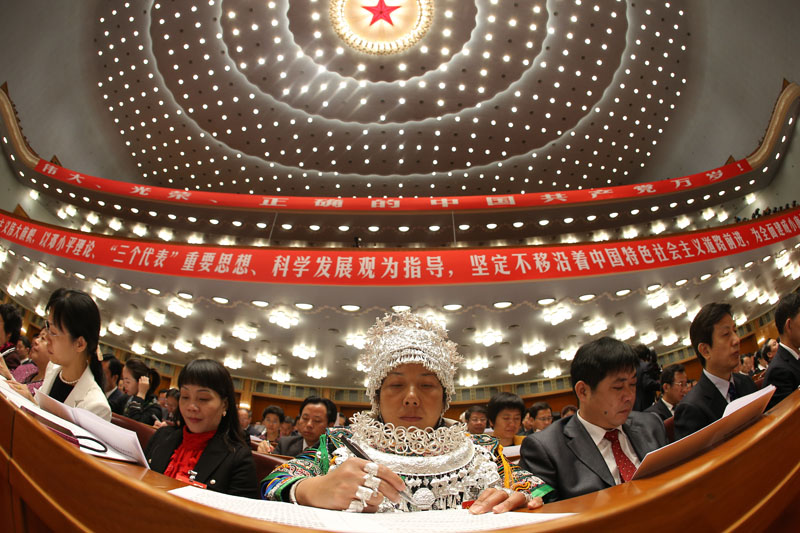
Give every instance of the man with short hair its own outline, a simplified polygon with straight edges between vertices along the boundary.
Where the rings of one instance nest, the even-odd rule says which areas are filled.
[[[259,443],[258,451],[262,453],[270,453],[295,457],[307,448],[313,448],[318,446],[320,437],[329,427],[333,427],[336,421],[338,409],[334,403],[329,399],[312,396],[305,399],[301,405],[297,425],[300,435],[279,438],[277,446],[273,447],[266,440]]]
[[[711,303],[702,307],[691,323],[690,330],[691,343],[703,367],[703,372],[699,380],[676,407],[674,417],[675,441],[685,437],[721,418],[729,402],[739,397],[755,392],[757,388],[752,380],[733,371],[739,363],[739,339],[733,318],[730,304]]]
[[[529,434],[541,431],[547,428],[553,422],[552,409],[547,402],[535,402],[528,410],[528,414],[532,422],[532,429]]]
[[[521,448],[520,467],[534,473],[555,490],[544,497],[546,502],[570,498],[603,489],[629,480],[646,454],[666,444],[665,426],[656,416],[632,410],[636,393],[636,372],[639,365],[638,359],[630,346],[616,339],[605,337],[579,347],[571,365],[571,377],[573,389],[579,400],[579,408],[576,414],[555,422],[546,430],[526,436]]]
[[[20,359],[20,364],[32,363],[32,361],[29,356],[30,354],[31,342],[29,338],[25,335],[20,335],[16,345],[16,350],[19,355]]]
[[[126,403],[127,403],[129,396],[119,389],[116,384],[120,381],[123,365],[111,352],[103,355],[102,367],[105,379],[104,391],[113,414],[123,415]]]
[[[776,389],[768,405],[768,409],[780,402],[800,386],[800,293],[791,293],[781,298],[775,312],[775,324],[781,339],[776,353],[769,365],[764,378],[764,385],[774,385]]]
[[[472,405],[465,413],[465,419],[467,426],[467,431],[471,434],[485,434],[488,421],[487,410],[485,406],[481,405]]]
[[[287,415],[284,420],[280,425],[280,437],[286,437],[294,435],[294,431],[295,419]]]
[[[3,357],[8,370],[12,371],[20,365],[21,359],[16,347],[21,331],[22,321],[22,317],[16,306],[7,303],[0,305],[0,357]]]
[[[747,353],[740,356],[740,366],[738,372],[741,374],[752,378],[755,372],[754,369],[754,355],[751,353]]]
[[[645,412],[653,412],[665,420],[673,416],[675,407],[683,398],[686,394],[687,377],[684,366],[680,364],[673,364],[664,368],[660,376],[661,396],[655,403],[645,410]]]
[[[252,412],[248,409],[243,407],[239,407],[237,412],[240,425],[241,428],[249,440],[249,430],[251,426],[252,416]]]

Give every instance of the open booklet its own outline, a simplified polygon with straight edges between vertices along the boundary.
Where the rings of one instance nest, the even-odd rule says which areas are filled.
[[[247,517],[299,527],[335,532],[368,533],[379,531],[383,533],[412,533],[417,532],[456,533],[485,531],[539,523],[563,517],[570,514],[509,512],[500,514],[489,513],[475,516],[463,509],[441,510],[407,513],[348,513],[280,502],[258,500],[224,494],[189,486],[168,491],[172,494],[217,509]]]
[[[66,421],[80,428],[82,432],[104,443],[108,448],[108,452],[117,452],[112,454],[88,452],[101,456],[137,463],[149,469],[149,467],[136,433],[130,430],[115,425],[84,409],[68,406],[54,399],[40,390],[36,390],[36,399],[41,409]],[[80,433],[72,432],[78,437]]]
[[[769,385],[758,391],[737,399],[729,403],[720,419],[705,427],[677,441],[647,454],[634,474],[633,479],[639,479],[668,468],[719,442],[734,433],[742,429],[762,414],[775,390],[774,385]]]

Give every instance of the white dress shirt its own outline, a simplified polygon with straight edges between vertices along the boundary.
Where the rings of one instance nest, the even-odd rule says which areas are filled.
[[[779,343],[780,347],[781,346],[789,352],[796,360],[800,360],[800,356],[795,350],[788,346],[782,343]]]
[[[620,484],[621,480],[618,467],[612,451],[612,443],[608,440],[604,438],[608,430],[587,421],[582,417],[579,410],[577,414],[579,420],[587,431],[600,452],[606,464],[614,479],[616,484]],[[623,452],[634,465],[637,469],[641,462],[621,426],[614,429],[618,429],[619,441]]]
[[[728,380],[723,379],[714,375],[710,373],[705,369],[703,369],[703,373],[707,376],[720,392],[723,397],[729,404],[731,400],[729,394],[729,389],[731,384],[733,384],[733,376]]]

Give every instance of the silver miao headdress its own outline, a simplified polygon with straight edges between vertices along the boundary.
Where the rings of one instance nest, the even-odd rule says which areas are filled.
[[[373,413],[378,414],[379,409],[376,394],[386,376],[394,368],[405,363],[419,363],[436,375],[446,391],[444,410],[448,409],[450,398],[455,394],[454,377],[455,373],[463,358],[457,354],[457,344],[448,340],[446,329],[433,319],[405,311],[400,313],[388,314],[367,331],[365,347],[359,360],[367,372],[367,395],[371,402]]]

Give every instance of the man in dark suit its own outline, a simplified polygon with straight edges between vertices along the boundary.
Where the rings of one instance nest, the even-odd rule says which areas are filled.
[[[780,343],[777,351],[769,365],[764,378],[764,385],[774,385],[776,390],[768,405],[768,409],[780,402],[800,386],[800,293],[791,293],[781,298],[775,312],[775,323],[780,336]]]
[[[571,377],[573,388],[580,402],[577,414],[553,423],[546,429],[526,437],[521,447],[521,467],[534,473],[555,490],[544,497],[547,502],[570,498],[606,488],[629,480],[646,454],[666,444],[665,428],[660,420],[651,414],[632,411],[636,389],[637,357],[630,346],[615,339],[605,337],[582,346],[577,352],[571,366]]]
[[[261,448],[265,445],[269,446],[269,442],[265,441],[259,444],[258,451],[295,457],[307,448],[312,448],[318,446],[320,437],[327,429],[335,424],[338,410],[335,404],[330,400],[312,396],[305,399],[301,405],[300,412],[298,419],[299,435],[279,438],[277,446],[269,450]]]
[[[728,403],[737,398],[754,392],[758,389],[750,378],[734,372],[739,363],[739,340],[729,304],[711,303],[702,307],[690,325],[690,341],[703,367],[702,375],[695,386],[690,390],[676,408],[674,417],[675,439],[680,439],[704,427],[721,418]]]
[[[103,355],[102,367],[104,372],[105,382],[104,390],[110,407],[113,413],[122,415],[129,396],[120,390],[117,386],[121,376],[123,365],[114,355],[109,353]]]
[[[639,360],[637,368],[636,395],[634,403],[633,410],[638,411],[643,411],[654,403],[656,393],[660,388],[659,379],[660,371],[655,350],[643,344],[639,344],[633,348]]]
[[[684,366],[680,364],[673,364],[664,368],[660,376],[661,396],[662,397],[644,411],[648,412],[652,412],[658,415],[663,421],[673,416],[675,407],[687,393],[687,378]]]

